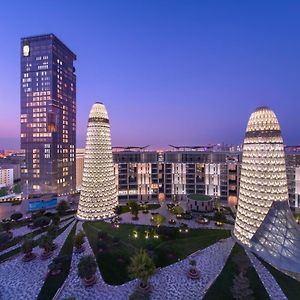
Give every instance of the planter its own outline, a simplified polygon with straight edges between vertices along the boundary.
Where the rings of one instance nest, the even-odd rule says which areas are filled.
[[[23,262],[28,262],[36,258],[36,254],[35,254],[31,252],[32,253],[26,254],[24,255],[22,259]]]
[[[83,281],[85,287],[88,287],[94,285],[96,282],[96,277],[94,274],[92,277],[88,279],[84,278]]]
[[[44,260],[48,259],[49,258],[53,255],[53,252],[51,251],[47,251],[49,252],[43,252],[41,255],[41,259]]]
[[[53,276],[55,276],[61,273],[61,269],[56,270],[50,271],[50,274]]]
[[[194,280],[198,279],[200,278],[200,274],[198,270],[196,269],[190,269],[188,273],[188,277]]]
[[[151,291],[151,287],[149,283],[148,283],[145,285],[143,285],[142,281],[138,286],[138,290],[143,293],[146,294],[150,292]]]
[[[79,248],[75,247],[74,253],[79,254],[84,252],[85,250],[85,248],[82,244]]]

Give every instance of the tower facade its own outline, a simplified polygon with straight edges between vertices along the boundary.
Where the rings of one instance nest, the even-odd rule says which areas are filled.
[[[108,218],[114,216],[114,209],[118,204],[112,152],[110,128],[108,115],[105,107],[102,103],[98,102],[93,105],[89,115],[87,131],[86,143],[83,174],[80,197],[77,214],[77,218],[84,220],[99,220]]]
[[[234,235],[243,243],[250,246],[250,240],[256,232],[265,218],[274,201],[288,201],[288,193],[286,169],[284,149],[279,123],[273,111],[266,107],[261,107],[251,114],[247,127],[243,147],[238,208],[234,231]]]
[[[25,152],[25,162],[22,166],[21,178],[24,195],[52,193],[62,194],[71,192],[75,190],[76,182],[75,154],[76,148],[76,76],[73,64],[77,56],[68,48],[53,34],[34,36],[21,39],[21,147]]]

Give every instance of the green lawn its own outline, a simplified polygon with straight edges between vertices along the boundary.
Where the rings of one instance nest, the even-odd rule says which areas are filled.
[[[276,269],[261,259],[259,259],[263,264],[269,271],[273,276],[281,288],[282,290],[289,300],[299,300],[300,298],[300,282],[292,278]]]
[[[40,292],[37,299],[42,300],[52,299],[57,291],[62,285],[63,283],[66,279],[69,273],[72,258],[73,248],[73,239],[75,234],[76,226],[77,221],[73,227],[63,246],[60,251],[59,255],[66,255],[68,256],[68,260],[63,263],[62,272],[59,274],[54,276],[50,275],[48,275]]]
[[[127,205],[121,205],[119,206],[120,210],[120,214],[121,214],[125,213],[130,212],[130,207]],[[147,204],[147,208],[148,210],[152,210],[160,208],[160,204]],[[139,205],[139,210],[144,210],[144,207]]]
[[[238,268],[234,261],[234,256],[239,255],[243,255],[247,256],[244,250],[240,245],[236,244],[233,249],[221,273],[217,279],[205,295],[204,300],[214,300],[219,299],[226,300],[233,299],[231,292],[231,288],[233,283],[234,276],[239,274]],[[249,279],[251,288],[254,293],[254,299],[264,300],[265,299],[270,299],[254,268],[251,266],[246,273],[247,278]]]
[[[164,236],[160,233],[159,238],[155,239],[152,232],[156,227],[139,225],[121,224],[119,228],[113,228],[110,224],[102,222],[86,222],[83,226],[96,257],[100,270],[105,281],[110,284],[115,285],[121,284],[130,280],[127,273],[127,269],[130,261],[130,257],[140,248],[145,248],[151,251],[154,260],[157,267],[164,267],[186,257],[196,251],[204,248],[216,242],[221,239],[226,238],[230,236],[230,232],[225,230],[196,229],[192,230],[190,229],[188,233],[179,233],[177,229],[173,228],[173,233],[168,237]],[[97,245],[98,239],[97,233],[100,231],[108,233],[109,237],[105,240],[106,250],[99,253]],[[150,237],[146,240],[145,235],[146,230],[150,232]],[[138,236],[136,239],[133,235],[133,230],[137,230]],[[121,240],[116,244],[113,240],[114,236]]]

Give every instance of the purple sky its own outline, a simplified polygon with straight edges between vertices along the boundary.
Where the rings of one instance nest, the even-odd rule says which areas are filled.
[[[144,145],[149,144],[153,147],[165,147],[169,144],[200,144],[224,142],[231,144],[241,144],[249,114],[258,106],[266,105],[271,107],[278,116],[286,144],[300,144],[299,116],[300,112],[300,2],[294,1],[163,1],[57,1],[11,1],[1,3],[0,16],[1,39],[0,56],[0,148],[19,148],[19,51],[20,37],[53,32],[76,53],[78,58],[76,65],[78,83],[77,112],[77,124],[78,148],[84,145],[88,113],[94,101],[100,100],[105,103],[110,117],[113,145]]]

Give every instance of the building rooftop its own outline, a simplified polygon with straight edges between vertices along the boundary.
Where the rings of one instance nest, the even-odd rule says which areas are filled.
[[[212,199],[211,196],[209,196],[201,194],[191,194],[187,196],[189,197],[187,198],[189,198],[193,200],[200,201],[208,201]]]

